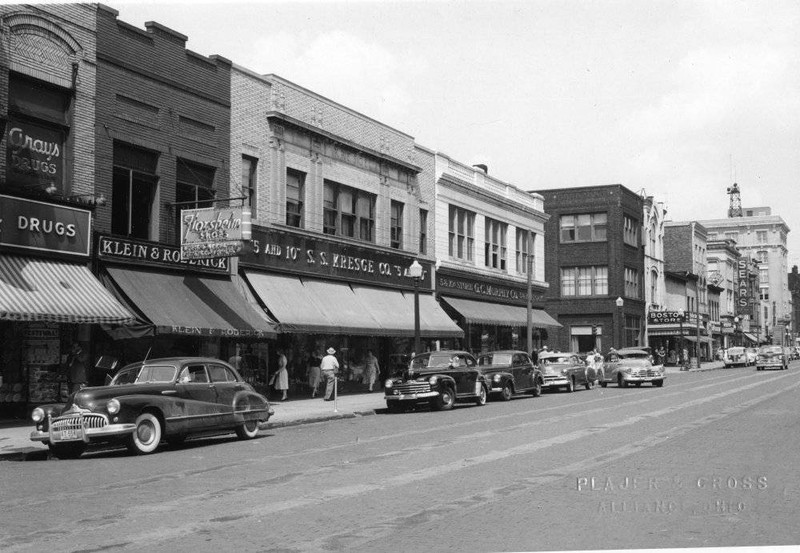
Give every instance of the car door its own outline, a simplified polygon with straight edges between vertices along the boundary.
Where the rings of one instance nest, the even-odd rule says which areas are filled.
[[[456,391],[458,396],[474,394],[475,386],[474,384],[477,377],[477,372],[475,369],[475,361],[469,356],[463,353],[459,353],[453,356],[453,361],[451,374],[456,383]]]
[[[521,353],[515,353],[512,358],[512,371],[514,376],[516,387],[519,390],[533,388],[533,367],[531,359],[527,354]]]
[[[185,400],[185,414],[189,419],[190,425],[193,429],[214,426],[219,411],[217,391],[215,386],[210,380],[205,363],[191,363],[184,366],[179,375],[176,387],[179,397]]]
[[[577,355],[571,355],[570,357],[571,371],[574,376],[574,380],[576,384],[584,384],[586,381],[586,366]]]
[[[609,354],[608,358],[604,364],[604,380],[609,381],[615,382],[619,364],[619,357],[615,354]]]
[[[236,393],[244,388],[234,374],[229,368],[221,364],[215,363],[209,363],[207,367],[212,384],[216,391],[216,397],[217,411],[221,417],[220,424],[229,424],[233,422],[233,404]]]

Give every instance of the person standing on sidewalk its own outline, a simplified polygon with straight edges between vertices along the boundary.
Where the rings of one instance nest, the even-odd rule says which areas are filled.
[[[367,350],[367,354],[365,360],[365,381],[368,385],[369,391],[372,392],[375,383],[380,370],[379,362],[371,350]]]
[[[284,350],[278,350],[278,370],[273,376],[271,380],[275,390],[281,392],[283,397],[278,401],[285,401],[287,397],[289,382],[287,364],[287,359],[283,351]]]
[[[87,370],[88,356],[83,350],[79,342],[74,342],[71,347],[71,350],[67,360],[68,374],[70,389],[70,393],[75,393],[87,385]]]
[[[323,357],[320,367],[326,386],[325,390],[324,401],[331,401],[335,398],[330,397],[333,395],[335,381],[339,368],[339,363],[335,356],[336,351],[333,347],[329,347],[326,351],[327,355]]]
[[[314,351],[309,358],[308,365],[308,371],[307,373],[309,386],[312,390],[311,397],[314,398],[318,392],[319,385],[322,379],[321,368],[321,358],[318,356],[317,351]]]

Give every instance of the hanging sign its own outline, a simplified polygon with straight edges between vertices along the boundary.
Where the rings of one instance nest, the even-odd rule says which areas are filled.
[[[246,233],[249,229],[250,217],[249,209],[237,208],[219,208],[187,209],[181,210],[181,229],[180,244],[181,256],[183,260],[216,258],[238,256],[244,248]]]

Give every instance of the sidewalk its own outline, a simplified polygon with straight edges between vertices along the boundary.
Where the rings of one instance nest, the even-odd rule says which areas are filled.
[[[386,408],[382,390],[370,393],[340,395],[336,401],[324,401],[320,398],[292,398],[284,402],[270,402],[275,413],[266,424],[262,426],[262,430],[330,420],[351,418],[376,414],[378,410]],[[30,432],[34,429],[31,420],[19,420],[0,422],[0,460],[24,460],[28,458],[40,458],[48,452],[47,446],[29,439]]]

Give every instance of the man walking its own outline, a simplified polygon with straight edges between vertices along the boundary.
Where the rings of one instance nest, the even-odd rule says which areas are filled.
[[[325,390],[324,401],[330,401],[335,399],[331,397],[333,394],[336,375],[339,369],[339,363],[335,356],[336,351],[333,347],[329,347],[326,351],[327,354],[323,358],[320,365],[322,376],[325,381],[326,386]]]

